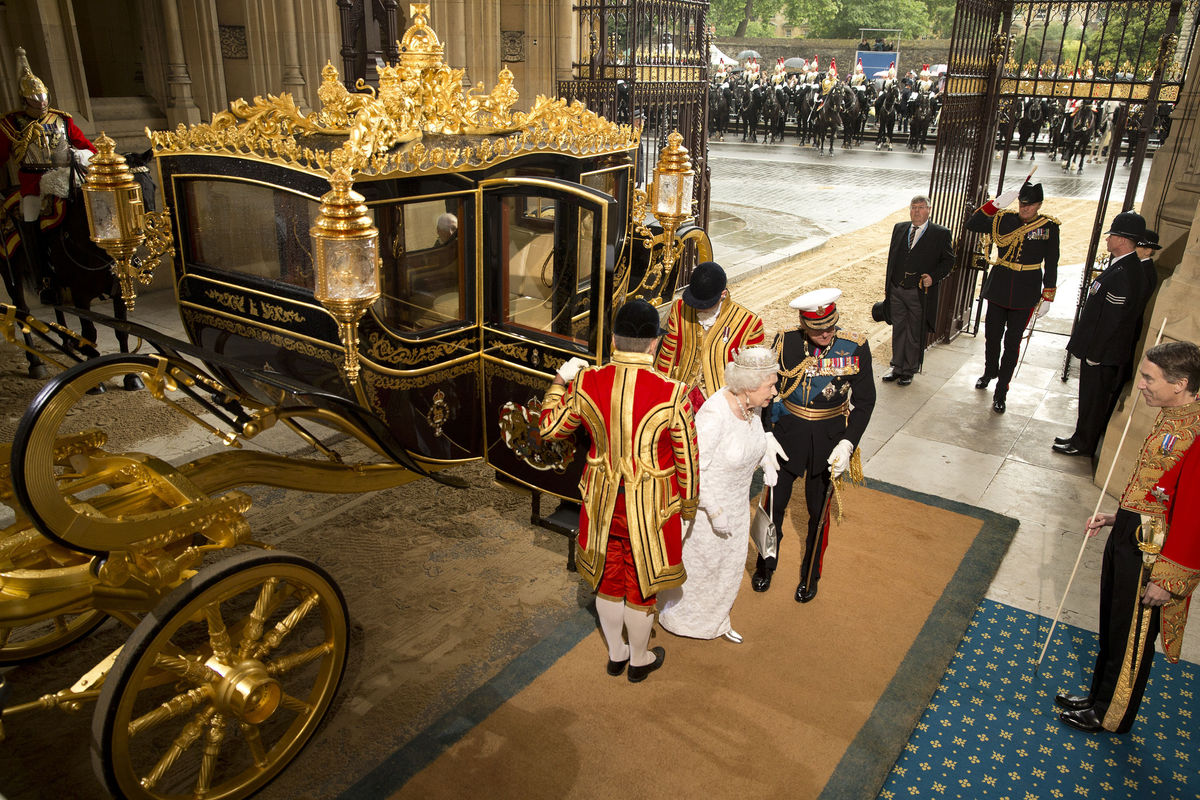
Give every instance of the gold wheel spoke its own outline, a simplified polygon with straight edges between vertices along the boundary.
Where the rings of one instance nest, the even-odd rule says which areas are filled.
[[[204,685],[180,694],[164,702],[157,708],[130,722],[128,729],[128,734],[131,739],[145,730],[188,712],[210,700],[212,693],[211,687]]]
[[[13,629],[12,627],[0,627],[0,649],[7,645]]]
[[[186,724],[167,750],[147,775],[139,781],[142,787],[148,790],[152,789],[180,756],[197,741],[204,732],[212,717],[216,715],[215,709],[209,708],[197,715],[193,720]]]
[[[208,793],[211,787],[221,747],[225,737],[226,731],[225,719],[222,714],[214,714],[207,728],[203,753],[202,757],[194,795],[195,798],[204,798]]]
[[[269,577],[261,587],[253,610],[246,621],[242,631],[238,654],[239,660],[244,659],[254,650],[263,632],[265,620],[273,607],[273,599],[279,580],[275,577]]]
[[[155,668],[171,674],[197,686],[204,686],[220,680],[220,676],[209,667],[186,658],[181,655],[171,655],[159,653],[154,655],[154,664]],[[143,686],[150,682],[146,681]]]
[[[241,731],[256,767],[262,769],[266,767],[268,762],[266,750],[261,738],[261,733],[258,726],[250,723],[242,722],[240,726]]]
[[[223,662],[230,664],[233,660],[232,643],[220,610],[220,603],[217,601],[204,607],[204,614],[208,624],[210,646],[214,655]]]
[[[300,652],[277,658],[266,664],[266,671],[273,677],[277,677],[299,667],[309,663],[333,652],[333,642],[326,642],[319,645]]]
[[[64,633],[68,630],[69,625],[65,615],[58,615],[54,617],[53,623],[55,631],[58,635]]]
[[[310,592],[299,605],[288,614],[285,618],[275,625],[274,629],[264,637],[262,642],[255,649],[254,658],[262,659],[274,649],[278,647],[291,632],[320,601],[319,595],[315,592]]]
[[[285,692],[281,694],[280,706],[288,709],[300,714],[306,715],[312,712],[313,706]]]

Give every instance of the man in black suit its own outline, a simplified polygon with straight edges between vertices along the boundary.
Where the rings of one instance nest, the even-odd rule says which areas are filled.
[[[1059,254],[1059,219],[1040,213],[1043,200],[1042,185],[1026,182],[1018,189],[1011,189],[985,204],[968,219],[966,229],[988,234],[998,251],[984,282],[982,296],[989,302],[985,323],[985,371],[975,384],[976,389],[986,389],[991,380],[997,379],[992,408],[997,413],[1005,413],[1009,382],[1017,366],[1023,334],[1035,310],[1042,317],[1055,297]],[[1015,198],[1020,208],[1015,212],[1004,210]]]
[[[937,283],[949,275],[954,261],[950,229],[930,222],[930,201],[925,195],[916,195],[910,203],[910,223],[897,223],[893,230],[890,244],[885,285],[885,297],[892,327],[892,347],[891,370],[881,379],[886,382],[896,381],[898,385],[909,385],[920,364],[926,331],[934,328],[937,305]]]
[[[1147,235],[1144,217],[1134,212],[1123,212],[1116,216],[1107,234],[1106,247],[1111,256],[1110,265],[1091,283],[1081,314],[1068,343],[1068,352],[1080,359],[1077,424],[1073,435],[1064,439],[1056,439],[1053,450],[1064,455],[1092,456],[1115,406],[1116,394],[1130,368],[1148,295],[1145,272],[1135,246]]]

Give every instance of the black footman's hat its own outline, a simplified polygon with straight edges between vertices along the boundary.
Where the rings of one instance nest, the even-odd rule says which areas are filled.
[[[707,261],[698,265],[693,272],[688,287],[683,291],[682,299],[685,304],[695,309],[702,310],[710,308],[718,303],[727,285],[727,280],[725,272],[717,262]]]
[[[1044,198],[1042,184],[1032,184],[1026,181],[1021,188],[1018,195],[1018,199],[1019,203],[1028,204],[1038,203],[1042,202]]]
[[[624,303],[617,311],[615,315],[613,329],[613,335],[637,339],[649,339],[665,335],[666,331],[661,328],[659,313],[651,304],[644,300],[638,299],[631,299]]]

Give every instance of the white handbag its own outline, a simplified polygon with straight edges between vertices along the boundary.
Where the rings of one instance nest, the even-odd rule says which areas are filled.
[[[777,554],[777,532],[770,511],[758,503],[755,508],[755,512],[752,517],[750,529],[750,537],[753,541],[762,559],[775,558]],[[773,492],[771,502],[773,506]]]

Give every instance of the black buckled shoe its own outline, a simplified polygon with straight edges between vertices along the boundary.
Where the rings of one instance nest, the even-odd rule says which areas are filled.
[[[1093,707],[1094,701],[1088,696],[1071,695],[1066,693],[1058,693],[1055,698],[1055,703],[1059,706],[1065,709],[1075,711]]]
[[[1084,732],[1093,733],[1104,731],[1102,718],[1093,705],[1082,709],[1062,711],[1059,715],[1060,720],[1065,724],[1071,727]]]
[[[637,666],[629,665],[627,672],[627,678],[629,682],[634,683],[643,681],[648,675],[662,666],[665,660],[665,649],[662,647],[655,647],[650,650],[655,655],[655,659],[652,663],[642,666]]]
[[[752,589],[756,592],[764,592],[768,590],[771,584],[773,570],[765,566],[760,564],[756,569],[751,581]]]

